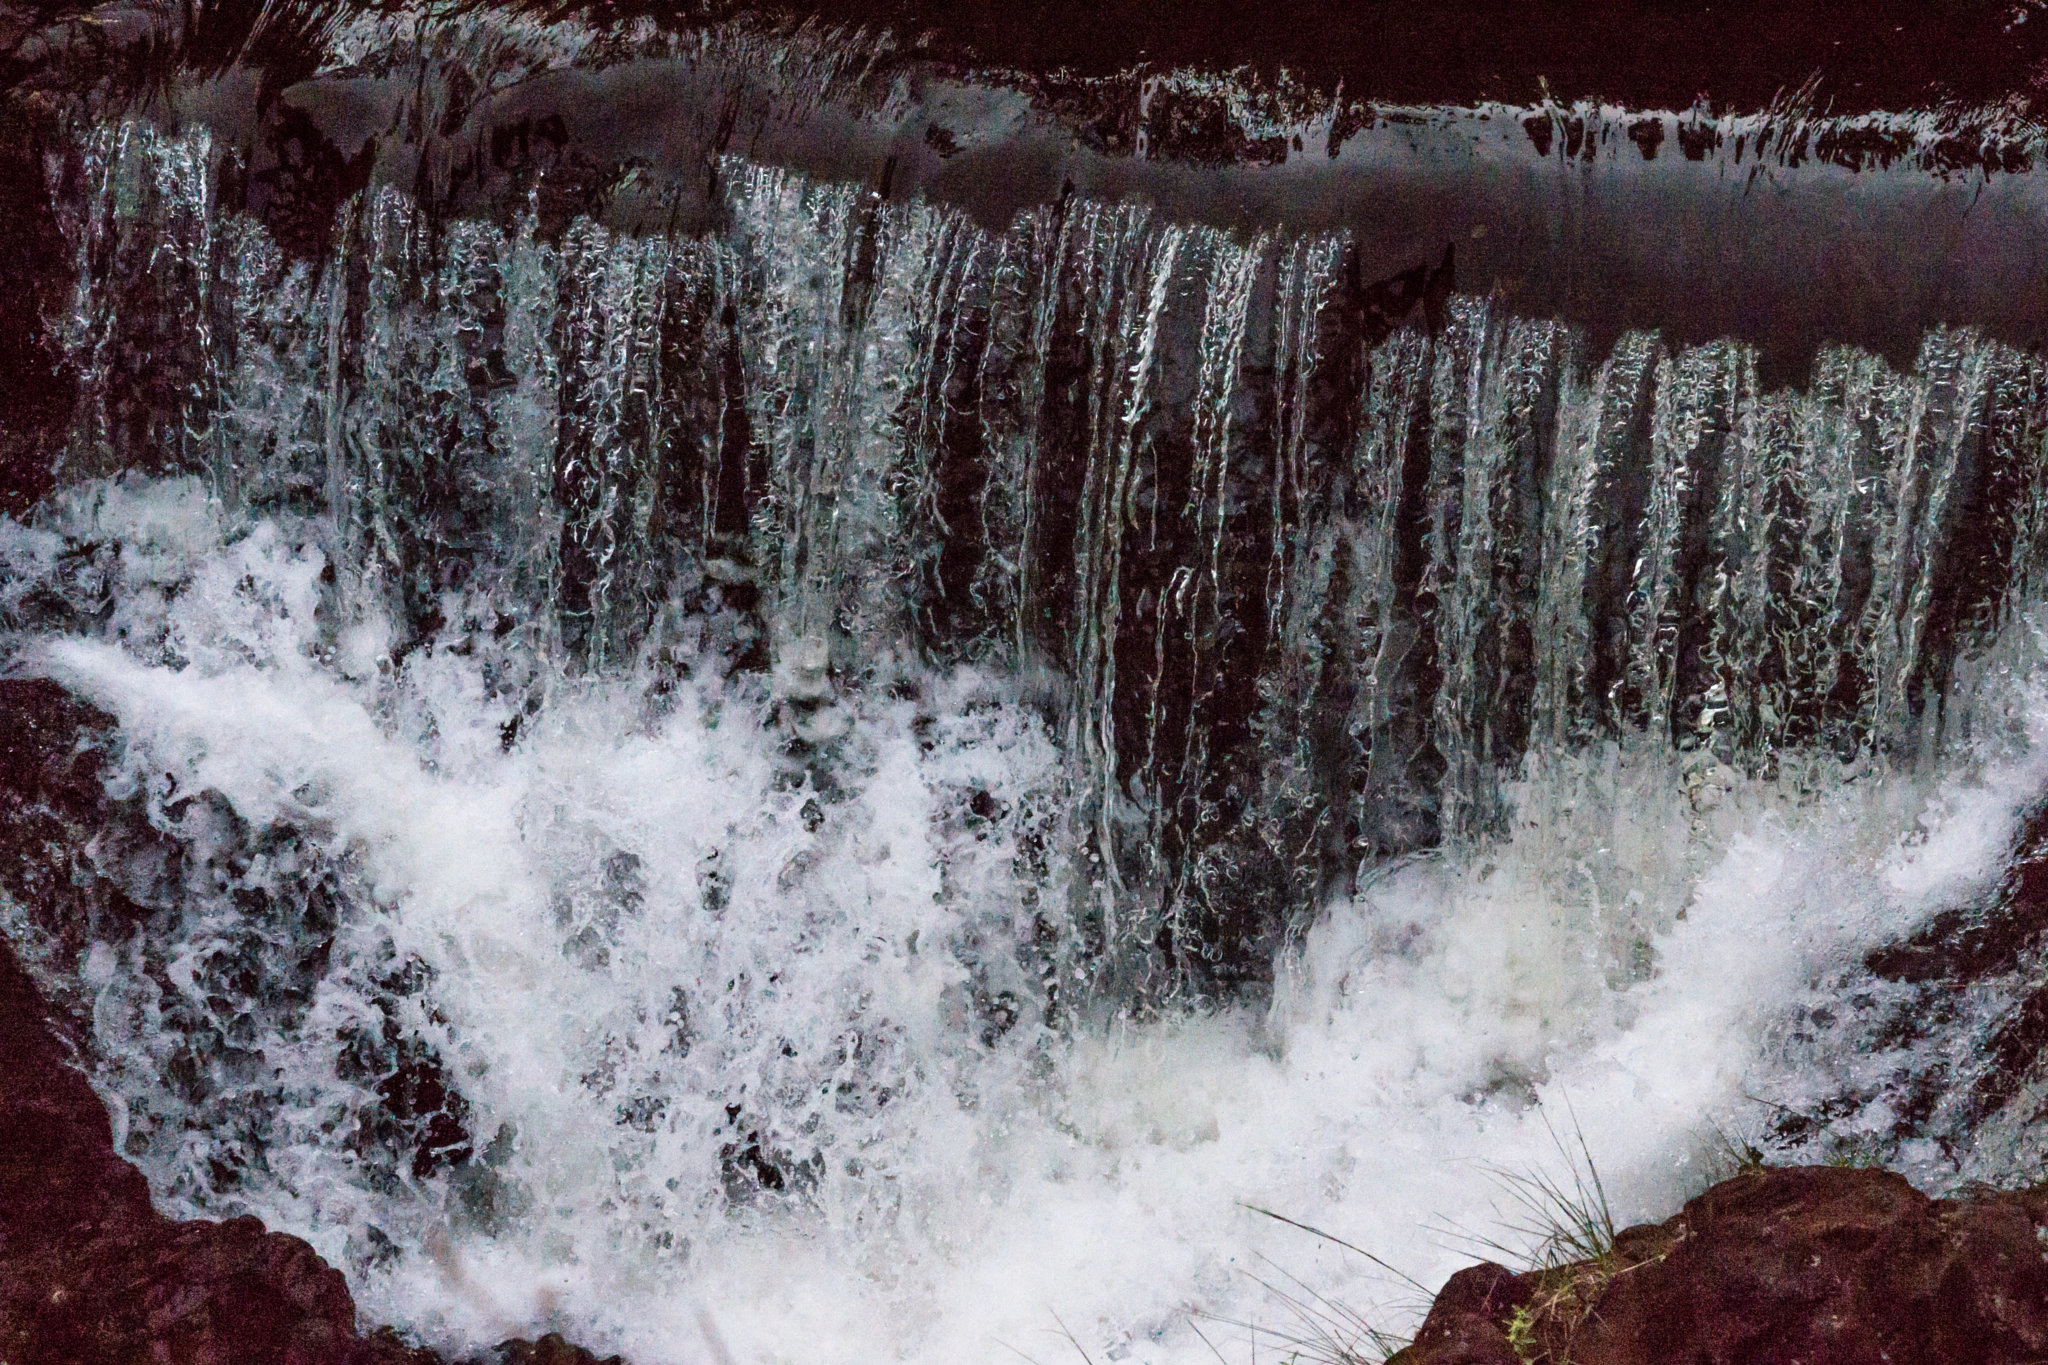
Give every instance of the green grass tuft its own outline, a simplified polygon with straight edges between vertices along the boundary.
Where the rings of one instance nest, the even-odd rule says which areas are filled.
[[[1503,1225],[1504,1237],[1476,1238],[1480,1245],[1527,1271],[1551,1271],[1580,1262],[1603,1261],[1612,1255],[1617,1229],[1605,1189],[1575,1116],[1572,1130],[1575,1152],[1545,1114],[1542,1119],[1558,1152],[1565,1159],[1566,1173],[1562,1178],[1539,1171],[1518,1172],[1495,1168],[1492,1173],[1515,1210]]]

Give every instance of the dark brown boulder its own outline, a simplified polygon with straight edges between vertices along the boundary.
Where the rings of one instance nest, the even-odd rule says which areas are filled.
[[[513,1340],[500,1345],[497,1349],[498,1365],[623,1365],[621,1357],[613,1356],[600,1359],[588,1350],[570,1343],[558,1334],[550,1333],[535,1341]]]
[[[0,326],[0,515],[20,517],[50,492],[56,482],[54,464],[67,436],[77,389],[77,379],[47,321],[61,311],[71,284],[71,252],[60,233],[45,182],[44,154],[58,129],[57,109],[52,101],[27,92],[0,89],[0,296],[7,300],[5,324]],[[8,16],[0,10],[0,42],[4,42]]]
[[[1522,1277],[1497,1264],[1483,1263],[1456,1272],[1440,1291],[1413,1345],[1399,1358],[1425,1360],[1435,1365],[1522,1365],[1501,1325],[1529,1302],[1532,1290]]]
[[[1897,1175],[1883,1170],[1800,1167],[1753,1169],[1711,1188],[1664,1225],[1628,1229],[1605,1258],[1514,1276],[1496,1266],[1474,1267],[1447,1283],[1414,1345],[1393,1358],[1400,1365],[1525,1365],[1540,1361],[1578,1365],[1876,1365],[2019,1365],[2048,1357],[2048,1185],[2020,1193],[1981,1192],[1956,1200],[1930,1200]]]

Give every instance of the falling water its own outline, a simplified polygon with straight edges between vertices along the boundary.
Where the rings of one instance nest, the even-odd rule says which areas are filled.
[[[2048,522],[2043,362],[1966,329],[1929,331],[1910,371],[1848,347],[1822,351],[1803,390],[1767,390],[1752,347],[1629,333],[1600,356],[1580,332],[1416,271],[1383,283],[1345,235],[1235,234],[1072,195],[991,231],[953,210],[726,158],[710,232],[442,219],[387,187],[356,196],[310,260],[216,201],[222,158],[205,137],[122,123],[86,138],[58,207],[77,254],[77,300],[61,331],[82,386],[60,494],[31,527],[0,523],[13,645],[119,721],[98,863],[136,910],[48,974],[89,1019],[118,1140],[180,1212],[257,1212],[349,1267],[367,1305],[442,1343],[561,1324],[654,1361],[708,1353],[699,1307],[752,1359],[981,1359],[1061,1313],[1123,1354],[1192,1359],[1187,1315],[1273,1312],[1231,1258],[1264,1253],[1371,1307],[1362,1268],[1244,1217],[1237,1201],[1316,1217],[1433,1275],[1458,1261],[1429,1216],[1484,1220],[1484,1164],[1546,1159],[1540,1119],[1566,1102],[1644,1211],[1695,1178],[1701,1134],[1761,1075],[1771,1009],[1983,881],[2042,776],[2030,666]]]

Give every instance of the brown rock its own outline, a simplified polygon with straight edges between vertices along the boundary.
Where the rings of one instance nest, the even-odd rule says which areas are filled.
[[[50,492],[55,482],[54,461],[63,446],[76,398],[77,380],[46,320],[58,314],[70,286],[70,252],[59,230],[45,182],[43,157],[57,122],[52,104],[24,91],[0,89],[0,225],[0,297],[7,299],[7,324],[0,327],[0,514],[19,518]]]
[[[1517,1310],[1527,1305],[1533,1291],[1523,1278],[1495,1263],[1482,1263],[1455,1273],[1438,1295],[1413,1345],[1395,1356],[1389,1365],[1427,1361],[1432,1365],[1522,1365],[1501,1326]]]
[[[612,1356],[600,1359],[587,1350],[568,1342],[558,1334],[550,1333],[535,1342],[516,1340],[501,1344],[497,1349],[498,1365],[624,1365],[620,1357]]]
[[[1511,1277],[1497,1265],[1469,1268],[1446,1285],[1414,1345],[1394,1358],[1403,1365],[1569,1361],[1580,1365],[1849,1365],[1869,1361],[1897,1365],[2021,1365],[2048,1357],[2048,1186],[2022,1193],[1984,1192],[1953,1201],[1933,1201],[1895,1174],[1881,1170],[1761,1168],[1716,1185],[1661,1227],[1631,1228],[1617,1237],[1615,1250],[1604,1259]]]

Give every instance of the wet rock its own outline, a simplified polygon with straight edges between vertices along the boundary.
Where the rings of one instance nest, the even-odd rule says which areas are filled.
[[[0,936],[0,1360],[91,1365],[170,1360],[189,1365],[439,1365],[439,1358],[386,1331],[359,1335],[354,1303],[343,1276],[298,1238],[267,1231],[257,1219],[172,1221],[155,1210],[142,1173],[116,1155],[108,1112],[71,1058],[76,1052],[6,936]],[[73,873],[85,867],[83,847],[107,812],[97,765],[110,721],[45,680],[0,680],[0,894],[47,903],[28,906],[32,923],[59,923],[51,908],[80,911]],[[508,1365],[599,1365],[590,1354],[552,1335],[537,1343],[507,1342],[496,1353]]]
[[[2048,987],[2042,983],[2041,966],[2048,953],[2048,805],[2038,805],[2025,817],[1999,882],[1987,893],[1941,912],[1916,933],[1873,950],[1864,963],[1877,989],[1850,998],[1867,1036],[1845,1044],[1853,1054],[1894,1053],[1899,1060],[1882,1091],[1846,1093],[1836,1106],[1851,1114],[1880,1099],[1896,1115],[1892,1138],[1932,1138],[1956,1154],[1978,1151],[1980,1159],[1957,1157],[1965,1176],[2031,1168],[2019,1154],[2039,1145],[2044,1101],[2048,1101]],[[1780,1136],[1802,1142],[1815,1125],[1793,1116],[1779,1122]]]
[[[1279,135],[1254,136],[1246,131],[1221,96],[1171,89],[1157,90],[1147,104],[1143,121],[1147,158],[1176,160],[1198,165],[1250,164],[1284,164],[1288,154],[1288,141]]]
[[[141,913],[121,891],[94,873],[87,850],[91,840],[107,828],[109,812],[100,776],[104,745],[114,726],[111,718],[69,696],[59,685],[44,679],[0,679],[0,890],[25,909],[29,920],[48,937],[48,950],[72,956],[83,950],[96,929]]]
[[[1031,7],[941,0],[761,0],[749,9],[851,27],[888,27],[904,37],[903,51],[972,68],[1106,76],[1140,65],[1292,73],[1296,78],[1394,103],[1464,103],[1487,98],[1532,99],[1546,88],[1567,100],[1587,94],[1641,107],[1682,108],[1702,91],[1723,107],[1759,108],[1816,75],[1838,109],[1905,107],[1948,95],[1959,103],[1989,102],[2030,85],[2041,42],[2039,13],[2022,4],[1970,5],[1878,0],[1852,7],[1811,0],[1727,0],[1708,6],[1633,0],[1447,0],[1274,0],[1253,6],[1212,0],[1053,0]],[[610,0],[539,10],[633,17],[644,14],[670,25],[690,9],[651,0]]]
[[[305,112],[278,101],[267,113],[260,139],[264,160],[249,177],[247,208],[268,229],[280,248],[297,260],[323,261],[330,248],[338,208],[368,184],[378,145],[374,136],[352,154],[344,155]]]
[[[122,1362],[159,1359],[208,1364],[407,1361],[400,1346],[363,1341],[355,1333],[355,1309],[343,1278],[299,1239],[268,1232],[255,1220],[173,1222],[154,1211],[141,1173],[115,1155],[106,1111],[45,1024],[46,1006],[9,948],[0,944],[0,1221],[0,1358],[18,1361]]]
[[[2017,1193],[1982,1192],[1956,1200],[1931,1200],[1894,1173],[1876,1169],[1758,1168],[1716,1185],[1663,1225],[1626,1229],[1605,1258],[1515,1276],[1494,1265],[1463,1270],[1446,1285],[1414,1345],[1392,1358],[1399,1365],[1458,1365],[1569,1360],[1576,1365],[1643,1365],[1680,1360],[1705,1365],[1769,1365],[1774,1362],[2011,1363],[2039,1360],[2048,1348],[2048,1185]]]
[[[0,515],[19,517],[50,492],[55,482],[54,463],[66,438],[76,395],[76,379],[45,319],[56,315],[70,284],[70,254],[60,234],[45,183],[44,150],[55,131],[56,113],[50,101],[20,91],[0,91],[0,224],[0,294],[9,300],[6,325],[0,325]]]
[[[124,1364],[145,1359],[204,1365],[439,1365],[440,1356],[407,1344],[390,1330],[358,1335],[355,1306],[343,1276],[298,1238],[268,1231],[254,1218],[173,1222],[155,1211],[141,1173],[115,1155],[107,1112],[44,1021],[47,1008],[8,945],[0,940],[0,1360]],[[490,1358],[499,1365],[623,1365],[616,1356],[602,1360],[552,1334],[536,1342],[508,1341]]]
[[[1899,982],[1979,981],[2015,970],[2048,940],[2048,803],[2029,813],[1996,891],[1982,901],[1941,912],[1911,937],[1872,951],[1866,964],[1880,977]]]
[[[622,1365],[621,1357],[615,1355],[600,1359],[587,1350],[568,1342],[561,1335],[551,1333],[534,1342],[514,1340],[497,1347],[495,1365]]]
[[[1398,1358],[1430,1361],[1435,1365],[1522,1365],[1501,1324],[1526,1305],[1532,1292],[1519,1276],[1497,1264],[1483,1263],[1455,1273],[1442,1289],[1413,1345]]]

